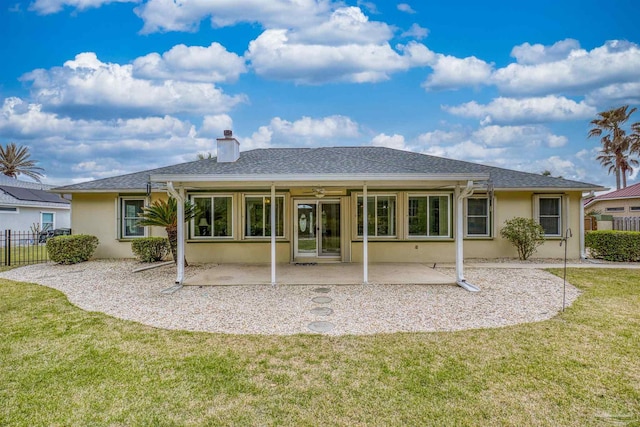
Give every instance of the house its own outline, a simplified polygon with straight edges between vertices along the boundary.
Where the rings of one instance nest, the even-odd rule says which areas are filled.
[[[32,230],[34,224],[38,226],[40,230],[45,230],[70,227],[71,216],[70,212],[71,208],[70,201],[57,194],[48,191],[52,186],[39,183],[19,180],[9,177],[0,174],[0,231],[6,230],[19,231],[23,232]]]
[[[164,235],[164,231],[138,226],[137,216],[146,204],[170,194],[179,200],[190,200],[200,208],[200,214],[183,227],[179,219],[178,275],[176,282],[182,283],[184,252],[190,261],[218,263],[271,263],[272,284],[276,282],[276,264],[295,262],[338,262],[363,264],[363,282],[367,282],[367,264],[399,262],[427,263],[456,262],[456,280],[463,284],[462,258],[493,258],[518,256],[515,248],[500,236],[499,231],[505,220],[519,216],[534,218],[544,227],[548,241],[537,251],[538,258],[561,257],[565,249],[558,245],[568,229],[582,236],[582,199],[585,193],[604,189],[597,185],[380,147],[268,148],[240,152],[239,144],[230,131],[225,131],[225,138],[218,138],[217,157],[57,188],[56,192],[73,193],[73,232],[94,234],[101,240],[95,256],[113,258],[132,257],[130,241],[147,235]],[[571,239],[567,244],[569,257],[578,258],[583,252],[581,239]],[[184,215],[181,204],[177,215]]]
[[[596,196],[585,202],[585,213],[596,212],[600,214],[610,215],[614,217],[640,217],[640,183],[618,190]]]

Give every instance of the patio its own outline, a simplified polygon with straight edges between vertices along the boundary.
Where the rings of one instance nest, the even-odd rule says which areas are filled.
[[[356,263],[293,263],[289,264],[278,264],[276,269],[278,285],[358,285],[363,283],[363,265]],[[205,269],[190,277],[184,278],[184,286],[263,285],[271,284],[271,264],[221,264],[219,265],[208,265]],[[455,277],[444,273],[424,264],[408,263],[369,264],[369,284],[389,284],[393,285],[404,284],[424,285],[443,284],[455,284]]]

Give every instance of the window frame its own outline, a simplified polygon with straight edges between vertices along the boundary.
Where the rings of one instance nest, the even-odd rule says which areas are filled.
[[[405,225],[407,238],[413,240],[421,239],[436,240],[449,240],[453,238],[453,192],[409,192],[406,197],[406,220]],[[429,197],[442,197],[446,195],[447,201],[447,229],[448,233],[445,235],[433,235],[429,234],[430,230],[430,208]],[[427,206],[428,210],[426,216],[427,220],[426,229],[428,234],[422,235],[412,235],[410,229],[410,206],[411,198],[423,198],[427,197]]]
[[[199,240],[233,240],[235,235],[236,226],[235,203],[235,195],[231,193],[191,193],[187,195],[189,201],[195,204],[195,198],[210,199],[211,201],[211,214],[209,227],[212,227],[214,222],[213,217],[215,210],[215,198],[231,198],[231,221],[230,232],[224,236],[214,236],[212,231],[212,235],[206,236],[196,235],[195,231],[197,226],[195,223],[196,219],[194,218],[189,221],[189,235],[190,239]]]
[[[148,204],[148,198],[144,196],[119,196],[119,232],[118,234],[120,239],[125,240],[136,239],[141,238],[148,237],[149,231],[147,226],[142,226],[143,230],[143,235],[126,235],[126,221],[134,218],[126,216],[125,205],[127,201],[142,201],[145,208]]]
[[[630,212],[640,212],[640,206],[630,206],[629,208]]]
[[[489,195],[483,194],[476,195],[472,195],[464,199],[464,234],[465,238],[488,238],[493,237],[493,202]],[[469,234],[469,218],[484,217],[480,215],[469,215],[468,201],[471,199],[480,200],[486,200],[486,234]]]
[[[566,209],[565,209],[564,205],[566,197],[562,194],[538,194],[534,196],[534,218],[538,224],[542,225],[541,221],[540,208],[540,199],[558,199],[559,214],[552,216],[558,218],[558,234],[545,233],[545,237],[556,238],[560,238],[563,236],[563,232],[565,221],[565,217],[564,219]],[[545,217],[551,217],[551,215],[545,215]]]
[[[271,238],[271,235],[266,235],[266,224],[267,212],[270,216],[270,209],[265,209],[266,199],[271,198],[271,194],[263,193],[244,193],[242,199],[242,238],[245,240],[267,240]],[[263,216],[263,235],[257,236],[247,234],[247,222],[248,218],[247,199],[251,198],[262,198]],[[282,199],[282,208],[281,212],[282,216],[282,235],[276,235],[276,239],[286,239],[287,233],[287,217],[286,213],[287,205],[287,198],[285,194],[276,194],[275,200]],[[278,213],[276,208],[276,225],[278,220]]]
[[[40,214],[40,229],[41,231],[45,231],[54,230],[56,227],[56,217],[55,212],[47,211],[41,211]],[[44,215],[52,215],[51,228],[45,228],[44,225]]]
[[[625,207],[623,206],[616,206],[614,207],[607,207],[605,208],[605,212],[617,213],[624,212],[625,212]]]
[[[19,214],[20,211],[19,207],[11,206],[0,206],[0,214]]]
[[[398,194],[394,193],[388,193],[368,192],[367,199],[374,198],[375,213],[374,234],[367,233],[367,239],[398,239]],[[377,198],[380,197],[393,197],[395,201],[394,205],[393,234],[391,235],[378,235],[378,225]],[[364,201],[362,192],[355,193],[355,223],[354,232],[356,239],[363,240],[364,238],[364,220],[363,223],[362,234],[359,233],[360,223],[360,213],[358,206],[360,199]],[[367,214],[370,214],[369,209]]]

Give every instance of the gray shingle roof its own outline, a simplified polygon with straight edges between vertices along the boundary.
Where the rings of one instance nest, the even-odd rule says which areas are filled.
[[[145,190],[150,175],[224,175],[228,176],[253,174],[257,175],[336,174],[378,174],[382,176],[389,174],[471,174],[476,173],[489,174],[495,189],[526,189],[530,188],[591,190],[601,188],[601,186],[564,179],[517,171],[428,155],[380,147],[324,147],[322,148],[280,148],[258,149],[242,152],[239,159],[232,163],[217,163],[216,158],[199,160],[135,173],[70,185],[56,188],[56,191],[72,192],[77,191],[120,191]],[[153,184],[154,188],[159,188],[159,184]]]

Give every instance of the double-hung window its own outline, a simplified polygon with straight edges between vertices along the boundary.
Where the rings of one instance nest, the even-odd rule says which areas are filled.
[[[139,214],[142,213],[145,203],[145,199],[142,197],[138,198],[130,197],[124,197],[120,199],[121,207],[121,215],[120,234],[122,239],[142,237],[146,236],[146,231],[145,227],[139,225]]]
[[[368,236],[375,237],[396,237],[396,195],[373,195],[367,197],[367,222],[368,226],[367,231]],[[363,236],[363,218],[364,214],[363,197],[358,195],[357,204],[358,226],[357,231],[359,237]]]
[[[271,236],[271,205],[272,201],[270,196],[245,196],[245,237],[267,237]],[[275,232],[276,237],[284,237],[284,196],[276,196],[275,202],[276,216]]]
[[[410,195],[408,198],[408,233],[409,237],[451,237],[451,196],[448,194],[435,194],[433,195]]]
[[[190,198],[197,208],[198,213],[191,223],[191,234],[194,238],[233,237],[233,197],[230,195],[194,195]]]
[[[545,235],[550,236],[562,236],[562,196],[536,196],[536,201],[535,206],[537,215],[537,219],[540,225],[543,227]]]
[[[490,208],[489,199],[486,197],[470,197],[466,199],[466,233],[468,237],[485,237],[490,236]]]
[[[49,212],[41,212],[40,217],[41,215],[41,231],[45,231],[52,230],[55,228],[55,213]]]

